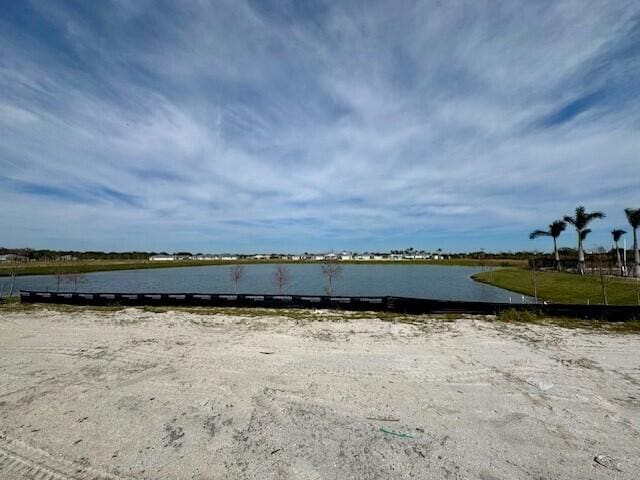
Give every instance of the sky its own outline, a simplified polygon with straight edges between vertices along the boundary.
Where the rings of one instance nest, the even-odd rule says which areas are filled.
[[[550,249],[550,239],[528,240],[528,233],[570,213],[579,205],[606,212],[608,218],[593,223],[586,247],[611,245],[609,230],[626,225],[623,209],[640,207],[640,11],[639,1],[323,1],[290,0],[150,1],[0,1],[0,246],[62,249],[230,252],[378,251],[409,248],[448,251]],[[560,246],[574,246],[576,233],[568,231],[560,237]]]

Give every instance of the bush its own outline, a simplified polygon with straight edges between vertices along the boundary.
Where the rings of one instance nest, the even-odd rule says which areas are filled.
[[[498,320],[506,322],[538,323],[541,318],[537,312],[529,310],[511,308],[500,312],[497,316]]]

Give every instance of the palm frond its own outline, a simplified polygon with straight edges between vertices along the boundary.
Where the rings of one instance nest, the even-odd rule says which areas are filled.
[[[633,229],[637,229],[640,225],[640,208],[636,209],[630,208],[626,208],[625,211],[626,216],[630,225],[631,225]]]
[[[584,241],[588,235],[592,232],[592,230],[587,228],[580,231],[580,239]]]
[[[618,242],[622,236],[623,235],[627,233],[625,230],[619,229],[615,229],[611,231],[611,232],[614,242]]]
[[[577,220],[570,216],[564,216],[563,219],[565,222],[577,228]]]
[[[585,215],[585,219],[587,224],[591,222],[592,220],[605,218],[607,216],[603,213],[605,212],[597,211],[596,212],[592,212]]]
[[[561,220],[557,220],[550,224],[549,227],[549,232],[552,237],[557,238],[559,237],[562,232],[566,229],[566,222]]]
[[[530,233],[529,237],[530,239],[534,239],[543,236],[552,236],[552,234],[550,232],[542,230],[534,230],[534,231]]]

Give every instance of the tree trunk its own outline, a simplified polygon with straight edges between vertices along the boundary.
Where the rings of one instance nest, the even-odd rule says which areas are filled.
[[[580,237],[580,232],[578,232],[579,239],[578,240],[578,270],[581,275],[584,275],[585,265],[585,260],[583,247],[582,243],[582,239]]]
[[[619,270],[622,276],[622,264],[619,247],[617,241],[615,241],[614,244],[615,244],[616,256],[616,268]]]
[[[558,248],[557,247],[557,240],[554,236],[553,238],[554,248],[554,256],[555,260],[556,268],[557,271],[561,271],[561,266]]]
[[[640,252],[638,248],[637,231],[636,227],[633,231],[634,235],[634,264],[635,262],[634,269],[634,276],[638,278],[639,276],[640,278]]]

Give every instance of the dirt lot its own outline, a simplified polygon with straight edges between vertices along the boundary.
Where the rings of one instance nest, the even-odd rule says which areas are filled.
[[[307,317],[204,315],[182,312],[152,313],[134,309],[105,313],[87,311],[63,312],[42,309],[30,312],[0,312],[0,479],[80,479],[331,478],[606,479],[637,479],[640,468],[640,335],[529,325],[516,325],[470,318],[451,321],[417,318],[411,323],[387,321],[319,312]]]

